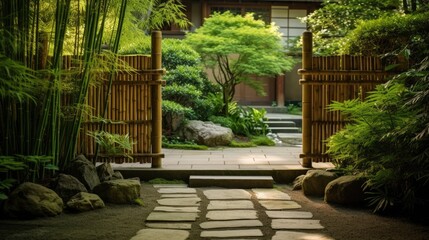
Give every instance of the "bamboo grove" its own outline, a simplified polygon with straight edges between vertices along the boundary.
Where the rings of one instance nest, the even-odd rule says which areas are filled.
[[[17,178],[21,181],[41,179],[46,170],[62,169],[74,157],[77,140],[83,116],[89,112],[85,105],[87,92],[100,70],[112,72],[116,63],[115,54],[118,48],[127,4],[126,0],[0,0],[0,152],[0,190],[7,188],[11,178]],[[63,59],[64,55],[72,55],[73,69],[63,69]],[[27,168],[24,175],[12,175],[14,170]],[[110,51],[102,51],[102,44],[110,46]]]

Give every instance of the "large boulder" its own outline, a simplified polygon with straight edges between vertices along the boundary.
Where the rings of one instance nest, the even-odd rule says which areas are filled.
[[[140,195],[140,191],[141,185],[139,180],[129,179],[118,179],[116,180],[112,180],[103,182],[94,188],[94,192],[102,198],[105,202],[121,204],[129,203],[133,203]]]
[[[58,177],[53,180],[51,184],[51,188],[61,197],[64,203],[66,202],[73,196],[80,192],[87,192],[87,190],[85,186],[76,178],[70,175],[64,174],[59,174]]]
[[[325,193],[325,201],[328,203],[336,203],[346,205],[359,205],[364,203],[365,197],[363,189],[363,185],[365,181],[365,179],[355,176],[342,176],[332,181],[326,186]]]
[[[63,210],[63,200],[52,190],[43,186],[29,182],[26,182],[17,187],[9,196],[9,198],[5,201],[4,206],[4,212],[11,217],[28,218],[51,216],[55,216],[61,214]]]
[[[194,141],[199,144],[209,146],[225,146],[230,144],[233,138],[233,133],[231,129],[217,125],[211,122],[206,122],[195,120],[193,120],[186,123],[182,130],[182,133],[185,139]]]
[[[94,187],[100,184],[100,180],[97,174],[96,168],[93,163],[86,159],[84,155],[79,155],[78,157],[71,161],[69,165],[66,169],[66,172],[75,177],[82,183],[84,184],[86,188],[90,191],[92,191]]]
[[[88,211],[100,208],[104,208],[105,206],[104,202],[103,201],[98,195],[90,193],[84,192],[80,192],[73,196],[66,204],[69,209],[73,211],[80,212]]]
[[[325,190],[326,187],[328,183],[337,178],[336,174],[335,173],[323,170],[309,170],[303,179],[302,184],[302,189],[304,194],[308,196],[324,196]]]
[[[306,175],[300,175],[296,177],[292,184],[292,190],[301,190],[302,188],[302,183],[305,176]]]

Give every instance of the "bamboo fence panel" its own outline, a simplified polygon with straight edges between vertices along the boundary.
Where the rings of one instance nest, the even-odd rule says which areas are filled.
[[[390,73],[385,72],[380,56],[353,56],[347,55],[337,56],[309,57],[308,51],[313,49],[308,44],[312,44],[312,39],[310,31],[304,34],[304,44],[303,49],[308,52],[303,53],[303,69],[298,70],[302,77],[300,83],[303,88],[303,152],[300,156],[303,160],[303,166],[307,167],[311,167],[311,162],[328,162],[332,159],[327,154],[326,140],[331,136],[342,129],[348,122],[339,111],[330,111],[328,108],[333,101],[341,102],[348,100],[359,98],[364,100],[370,91],[374,90],[375,86],[386,82]],[[311,104],[304,104],[304,96],[311,96]],[[305,121],[304,116],[309,116],[309,121]]]

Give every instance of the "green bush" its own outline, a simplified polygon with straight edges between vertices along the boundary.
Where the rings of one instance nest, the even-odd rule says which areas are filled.
[[[188,84],[182,85],[172,84],[174,85],[169,85],[164,87],[163,90],[162,95],[163,93],[163,99],[166,100],[173,101],[185,107],[189,107],[191,108],[195,105],[195,101],[201,97],[202,95],[201,91],[197,90],[198,89],[194,86]]]
[[[162,43],[162,62],[164,67],[169,70],[177,68],[179,66],[197,66],[201,64],[201,59],[198,53],[192,48],[181,40],[177,39],[164,39]]]
[[[356,29],[349,33],[346,37],[346,43],[343,52],[350,54],[377,55],[384,54],[400,50],[406,48],[410,49],[412,60],[416,63],[420,62],[425,57],[429,55],[429,12],[420,14],[404,15],[396,15],[363,22],[358,25]]]
[[[202,89],[204,85],[204,81],[207,81],[206,77],[201,68],[202,67],[195,66],[191,66],[181,65],[176,68],[172,70],[168,71],[164,78],[167,82],[167,85],[172,84],[184,85],[187,84],[192,85],[198,88],[198,89]]]
[[[340,111],[352,121],[342,130],[328,139],[328,152],[335,160],[334,164],[339,168],[343,168],[353,173],[362,175],[368,179],[365,184],[369,202],[376,212],[383,212],[395,210],[399,210],[412,216],[429,210],[429,105],[429,61],[425,61],[417,68],[396,76],[394,80],[380,86],[363,102],[355,100],[332,104],[331,109]]]
[[[179,127],[183,122],[187,118],[194,118],[194,112],[191,108],[185,107],[175,102],[167,100],[162,101],[162,111],[163,125],[163,129],[165,134],[169,135]]]

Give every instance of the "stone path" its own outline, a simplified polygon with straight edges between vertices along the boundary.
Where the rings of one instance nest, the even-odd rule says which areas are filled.
[[[313,219],[313,214],[302,210],[300,205],[291,199],[287,193],[274,189],[211,189],[207,188],[201,189],[190,188],[185,185],[153,185],[161,195],[158,204],[145,220],[146,228],[140,230],[131,240],[155,239],[182,240],[189,239],[191,231],[199,233],[199,239],[243,239],[300,240],[304,239],[321,240],[334,240],[320,232],[323,227],[318,219]],[[202,199],[198,196],[198,192],[206,198],[204,206],[201,205]],[[264,235],[264,233],[269,232],[270,236]]]

